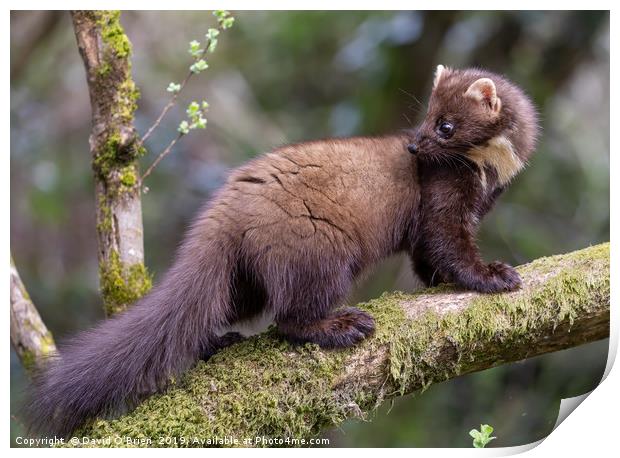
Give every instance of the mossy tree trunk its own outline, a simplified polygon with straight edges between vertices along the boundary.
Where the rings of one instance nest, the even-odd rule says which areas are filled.
[[[143,232],[141,202],[141,188],[138,170],[138,160],[143,150],[133,124],[137,98],[139,93],[131,77],[131,45],[120,23],[120,13],[116,11],[72,11],[71,15],[79,49],[85,66],[92,111],[92,128],[90,142],[96,186],[98,253],[100,273],[100,284],[106,315],[111,315],[124,309],[151,288],[151,278],[144,265]]]
[[[357,347],[337,351],[324,351],[315,346],[294,347],[276,338],[272,331],[225,349],[206,362],[202,362],[163,394],[151,397],[131,413],[116,420],[99,420],[77,434],[99,440],[98,445],[120,445],[129,438],[137,445],[190,446],[229,445],[211,440],[231,437],[239,445],[270,445],[244,441],[262,436],[279,439],[307,440],[327,428],[337,426],[347,418],[363,417],[386,399],[425,389],[430,385],[464,374],[605,338],[609,336],[610,290],[609,265],[609,244],[603,244],[572,253],[539,259],[518,269],[523,279],[523,287],[518,291],[504,294],[484,295],[443,286],[410,295],[399,293],[388,294],[359,306],[373,314],[377,324],[376,334]],[[304,445],[284,442],[280,445]]]
[[[11,343],[26,370],[30,372],[41,363],[44,358],[56,352],[56,348],[51,334],[45,326],[24,285],[15,266],[11,255],[10,276],[10,335]]]

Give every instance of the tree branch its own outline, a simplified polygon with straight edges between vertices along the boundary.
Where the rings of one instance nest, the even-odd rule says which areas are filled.
[[[124,309],[150,289],[152,280],[144,265],[143,232],[138,158],[144,153],[133,124],[135,108],[139,93],[131,77],[131,45],[120,23],[120,13],[116,11],[73,11],[71,15],[79,49],[85,66],[92,110],[92,128],[90,143],[96,182],[98,251],[100,274],[100,283],[106,314],[110,315]]]
[[[36,308],[30,298],[21,280],[11,255],[10,280],[10,336],[12,345],[27,371],[31,371],[47,356],[56,352],[53,337],[44,324]]]
[[[416,294],[392,293],[358,306],[374,314],[377,324],[376,335],[355,348],[337,351],[324,351],[312,345],[296,348],[276,338],[272,330],[217,353],[208,363],[202,362],[164,394],[151,397],[133,412],[116,420],[99,420],[78,434],[96,439],[133,438],[156,444],[160,437],[167,441],[162,445],[203,446],[217,438],[234,438],[243,446],[243,439],[264,436],[278,438],[307,439],[352,417],[362,417],[386,399],[424,389],[432,384],[464,374],[605,338],[609,336],[609,243],[567,254],[539,259],[518,269],[524,281],[520,291],[498,295],[488,295],[459,291],[447,286],[422,291]]]
[[[140,179],[140,182],[143,183],[146,178],[151,174],[154,169],[159,163],[162,160],[170,153],[172,149],[184,134],[179,133],[169,144],[157,157],[144,173]]]

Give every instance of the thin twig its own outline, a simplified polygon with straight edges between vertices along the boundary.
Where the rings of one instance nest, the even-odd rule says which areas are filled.
[[[179,91],[174,93],[168,103],[164,108],[156,120],[153,124],[147,131],[143,137],[139,141],[139,146],[142,146],[152,133],[159,125],[169,110],[173,107],[177,100],[179,95],[183,90],[186,85],[190,79],[195,73],[190,70],[182,82]],[[205,46],[203,51],[198,58],[195,59],[195,63],[201,59],[204,59],[209,49],[212,40],[208,39],[205,44]],[[220,27],[216,27],[219,32],[224,30]]]
[[[143,145],[144,143],[152,133],[159,125],[167,113],[174,105],[180,93],[183,89],[187,83],[190,78],[194,73],[190,71],[186,77],[181,84],[181,88],[178,92],[174,93],[172,97],[166,106],[165,106],[155,122],[147,131],[143,137],[139,141],[139,146]]]
[[[141,183],[150,175],[153,170],[162,159],[167,155],[168,155],[173,147],[180,138],[186,134],[180,133],[175,137],[162,153],[160,153],[153,163],[149,167],[140,179]]]

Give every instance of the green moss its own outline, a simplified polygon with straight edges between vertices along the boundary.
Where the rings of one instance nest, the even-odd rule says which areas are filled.
[[[118,94],[117,105],[115,108],[119,118],[124,122],[132,122],[134,114],[137,108],[137,102],[140,97],[140,92],[129,75],[126,80],[121,83],[118,88]]]
[[[36,313],[34,309],[29,316],[23,320],[21,324],[24,332],[34,338],[38,337],[39,342],[39,346],[35,348],[30,348],[20,347],[19,352],[25,369],[29,371],[33,370],[43,357],[50,355],[56,351],[56,349],[52,335],[47,329]]]
[[[357,349],[322,351],[315,344],[295,347],[277,337],[272,329],[264,334],[228,348],[212,357],[208,363],[201,362],[165,393],[150,398],[129,415],[113,421],[99,420],[78,434],[92,437],[109,438],[127,436],[138,439],[167,437],[177,446],[201,446],[200,439],[234,436],[243,446],[243,439],[257,436],[303,438],[316,436],[322,429],[341,423],[349,416],[352,405],[334,397],[333,388],[338,378],[346,369],[348,360]],[[374,315],[377,323],[377,334],[361,345],[371,354],[377,349],[385,347],[402,325],[404,314],[399,302],[408,297],[400,293],[384,295],[360,306]],[[371,408],[377,404],[377,393],[361,385],[353,402],[363,408]]]
[[[100,233],[108,233],[112,231],[112,214],[111,210],[109,206],[106,202],[104,196],[99,196],[99,200],[97,205],[99,211],[97,223],[97,231]]]
[[[30,372],[36,369],[37,364],[41,359],[43,357],[50,355],[56,351],[56,349],[53,338],[50,332],[48,331],[40,337],[40,346],[37,352],[26,348],[21,348],[20,354],[22,363],[25,369]],[[32,324],[28,322],[24,322],[25,327]]]
[[[106,263],[100,263],[100,285],[105,307],[106,315],[110,316],[123,310],[130,304],[134,302],[148,292],[152,286],[152,278],[145,266],[141,263],[125,266],[121,261],[118,252],[112,251]]]
[[[144,156],[147,152],[147,150],[144,146],[140,145],[135,148],[136,159]]]
[[[103,138],[97,138],[97,146],[93,165],[96,172],[107,182],[110,173],[136,160],[143,152],[143,147],[139,146],[133,133],[133,121],[140,93],[131,76],[131,63],[129,58],[131,50],[131,45],[120,24],[120,11],[97,11],[91,13],[101,30],[101,36],[105,46],[98,66],[95,70],[96,83],[90,88],[97,93],[97,98],[105,103],[100,103],[101,118],[105,119],[106,129]],[[125,180],[121,185],[127,185]]]
[[[527,281],[535,282],[543,277],[545,281],[515,293],[478,296],[465,308],[439,314],[433,307],[419,313],[415,319],[407,319],[402,304],[409,301],[454,297],[455,291],[444,286],[411,295],[400,293],[387,294],[358,306],[374,315],[377,327],[375,335],[353,349],[323,351],[314,345],[295,347],[277,338],[273,329],[228,348],[212,357],[207,363],[201,362],[162,394],[151,397],[129,414],[115,420],[100,420],[80,431],[79,436],[113,439],[128,436],[135,439],[151,439],[156,447],[158,438],[166,438],[165,446],[201,446],[206,439],[233,436],[243,445],[243,439],[261,436],[280,438],[308,438],[317,435],[322,429],[339,424],[349,417],[371,411],[383,400],[395,395],[422,389],[434,382],[520,357],[536,342],[559,326],[572,326],[575,318],[588,311],[607,306],[609,295],[609,244],[539,261],[519,269]],[[380,372],[346,378],[346,390],[339,386],[346,371],[364,372],[366,358],[385,358],[387,367],[372,362]]]
[[[96,154],[93,162],[93,166],[96,172],[106,180],[110,192],[122,191],[127,191],[134,187],[138,183],[137,168],[137,164],[135,160],[145,152],[144,148],[135,144],[135,142],[131,144],[129,151],[121,151],[121,138],[119,132],[113,131],[108,137]]]
[[[120,23],[120,11],[97,11],[97,21],[101,28],[101,33],[103,41],[112,49],[117,57],[122,58],[128,57],[131,53],[131,44],[124,32],[124,31]]]
[[[567,254],[539,259],[518,269],[524,278],[531,276],[533,281],[543,277],[543,283],[526,291],[509,294],[482,295],[473,300],[463,313],[447,315],[442,321],[442,326],[449,330],[451,339],[460,352],[469,354],[474,359],[476,346],[481,342],[493,341],[509,350],[528,343],[534,337],[534,333],[552,332],[560,325],[572,326],[576,316],[587,314],[600,307],[609,296],[609,243]]]
[[[107,176],[113,168],[117,165],[118,159],[118,154],[121,143],[121,139],[120,134],[116,131],[114,131],[109,134],[101,147],[96,151],[93,163],[94,170],[103,176]]]
[[[108,62],[104,62],[99,65],[97,69],[97,73],[99,77],[103,77],[107,76],[110,72],[112,68],[110,64]]]
[[[35,369],[36,367],[36,361],[37,359],[35,353],[32,351],[27,349],[23,349],[21,353],[21,361],[23,366],[26,370],[27,371],[31,371]]]
[[[41,354],[45,356],[52,354],[56,351],[56,347],[51,333],[48,330],[41,338]]]
[[[217,355],[207,364],[202,362],[176,386],[169,389],[167,393],[149,399],[129,416],[112,422],[98,421],[91,428],[79,433],[101,437],[120,435],[136,438],[156,438],[164,436],[174,441],[171,445],[202,445],[193,442],[193,438],[202,439],[234,435],[240,442],[246,437],[255,437],[251,432],[269,437],[283,433],[293,438],[317,434],[323,426],[343,421],[347,412],[331,396],[331,382],[335,373],[342,369],[342,357],[326,358],[316,346],[310,345],[296,349],[277,339],[271,331],[264,336],[251,338],[242,345],[236,345]],[[207,420],[211,416],[224,420],[220,423]],[[313,402],[306,403],[304,399],[310,393]],[[156,421],[152,422],[153,411],[159,412]],[[263,390],[264,386],[277,387],[272,390]]]
[[[136,185],[138,180],[136,172],[136,167],[132,163],[132,165],[125,167],[120,170],[121,175],[119,180],[124,187],[131,188]]]

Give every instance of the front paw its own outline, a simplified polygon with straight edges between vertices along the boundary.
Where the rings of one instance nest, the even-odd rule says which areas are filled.
[[[488,265],[487,281],[482,285],[479,291],[489,293],[493,293],[511,291],[518,289],[521,285],[521,279],[517,271],[512,267],[502,262],[496,261]]]

